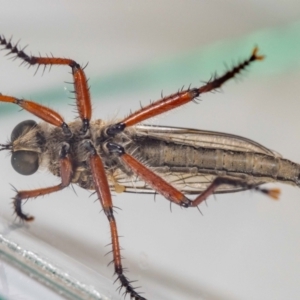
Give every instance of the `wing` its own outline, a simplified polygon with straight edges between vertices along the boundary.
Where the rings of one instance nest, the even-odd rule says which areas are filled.
[[[151,137],[184,145],[217,149],[247,152],[254,152],[276,157],[281,155],[249,139],[235,135],[218,132],[200,130],[174,127],[168,127],[144,125],[136,125],[134,135]],[[205,190],[209,185],[218,175],[209,173],[193,173],[185,171],[171,172],[164,172],[159,168],[151,168],[151,165],[146,165],[161,176],[165,180],[182,192],[186,194],[198,194]],[[142,193],[155,193],[152,188],[135,176],[130,177],[118,168],[113,175],[118,184],[125,188],[125,192]],[[270,178],[258,178],[245,174],[237,174],[237,178],[242,178],[256,185],[272,181]],[[222,193],[237,192],[243,190],[243,188],[228,186],[230,185],[221,185],[216,191],[216,193]]]
[[[272,156],[281,157],[279,154],[265,147],[258,143],[246,138],[240,136],[219,132],[201,130],[184,128],[174,127],[142,125],[137,125],[136,128],[138,135],[147,135],[150,137],[155,137],[160,139],[172,141],[180,144],[193,146],[227,150],[249,152],[253,152],[260,153]]]

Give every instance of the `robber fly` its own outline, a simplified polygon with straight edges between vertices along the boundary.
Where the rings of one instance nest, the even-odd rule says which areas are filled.
[[[283,158],[274,152],[257,143],[242,137],[223,133],[171,127],[140,125],[141,122],[197,99],[201,94],[215,90],[244,70],[251,63],[263,59],[256,47],[248,58],[220,76],[216,76],[200,87],[183,90],[145,106],[117,123],[107,123],[102,120],[92,120],[92,111],[88,85],[83,68],[72,59],[29,56],[21,49],[0,35],[0,43],[9,53],[22,60],[24,64],[40,66],[65,65],[71,67],[73,77],[77,110],[80,118],[70,123],[66,123],[60,114],[49,108],[28,100],[0,94],[0,102],[14,103],[44,121],[40,123],[30,120],[19,123],[12,131],[10,142],[0,145],[2,150],[10,150],[12,167],[20,174],[29,175],[34,173],[42,166],[47,166],[50,172],[59,177],[61,182],[54,186],[32,190],[17,191],[13,202],[16,215],[24,221],[32,221],[33,217],[23,212],[22,207],[23,200],[48,194],[61,190],[74,182],[84,189],[95,190],[110,225],[114,270],[120,285],[131,298],[141,300],[146,299],[138,293],[124,273],[116,224],[111,195],[111,191],[145,193],[151,191],[161,194],[168,200],[182,207],[198,207],[210,194],[233,192],[250,189],[256,190],[274,198],[278,198],[279,190],[261,188],[261,184],[274,181],[278,181],[299,186],[300,165]],[[193,199],[187,198],[188,193],[196,195]]]

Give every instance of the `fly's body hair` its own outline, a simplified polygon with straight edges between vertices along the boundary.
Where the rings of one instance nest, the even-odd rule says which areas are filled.
[[[124,177],[125,173],[129,177],[133,176],[132,171],[127,167],[116,157],[113,160],[105,148],[105,142],[111,139],[105,136],[105,128],[110,125],[99,119],[91,122],[89,132],[83,138],[80,131],[81,127],[81,121],[77,119],[73,122],[67,124],[72,132],[72,137],[66,137],[60,129],[44,122],[40,122],[36,126],[25,131],[14,141],[9,141],[12,145],[11,151],[32,151],[38,153],[40,169],[47,169],[54,175],[60,177],[60,167],[59,162],[60,158],[59,154],[62,144],[66,141],[70,146],[70,153],[72,157],[72,163],[74,170],[74,175],[71,183],[77,184],[85,189],[94,190],[94,185],[91,176],[91,170],[86,162],[89,155],[82,145],[85,140],[91,140],[95,146],[98,154],[103,160],[108,175],[112,176],[117,170],[122,172]],[[135,128],[130,128],[113,140],[119,143],[133,155],[140,159],[138,152],[138,146],[132,146],[131,136],[134,135]]]

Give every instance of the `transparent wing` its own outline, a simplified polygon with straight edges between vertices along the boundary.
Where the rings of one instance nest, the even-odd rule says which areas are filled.
[[[246,138],[240,136],[219,132],[201,130],[184,128],[174,127],[142,125],[136,125],[137,135],[145,135],[154,137],[168,141],[172,141],[181,144],[185,145],[189,145],[197,147],[202,147],[218,149],[238,151],[249,152],[255,152],[278,157],[282,157],[279,154],[265,147],[258,143]]]
[[[209,131],[181,128],[144,125],[139,125],[135,127],[135,134],[139,136],[147,135],[146,136],[173,142],[184,145],[191,145],[195,147],[202,147],[237,151],[261,153],[266,155],[278,157],[279,154],[251,140],[238,136],[224,133]],[[186,194],[198,194],[205,190],[216,177],[216,174],[202,173],[193,174],[188,172],[180,172],[164,173],[158,168],[152,169],[161,176],[165,180],[182,192]],[[155,193],[152,188],[135,176],[129,177],[119,169],[113,176],[119,184],[125,188],[125,192],[144,193]],[[245,174],[235,175],[239,178],[242,178],[256,185],[259,185],[270,181],[270,178],[258,178]],[[243,188],[228,186],[230,185],[221,185],[216,191],[216,193],[225,193],[241,191]]]

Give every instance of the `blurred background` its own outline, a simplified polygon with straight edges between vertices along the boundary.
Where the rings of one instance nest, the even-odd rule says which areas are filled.
[[[29,1],[0,1],[1,33],[26,47],[28,53],[72,58],[82,65],[89,64],[85,70],[90,80],[94,118],[110,119],[124,116],[150,101],[160,98],[161,90],[165,96],[176,91],[184,85],[198,86],[216,71],[221,74],[225,68],[248,56],[255,45],[259,46],[261,53],[266,55],[266,60],[255,64],[237,80],[226,84],[221,93],[202,95],[200,104],[192,103],[146,123],[229,132],[252,139],[296,162],[300,162],[300,117],[299,83],[300,79],[300,2],[295,0],[199,1],[83,1]],[[169,202],[158,196],[125,194],[113,196],[114,204],[121,208],[116,217],[123,249],[124,265],[129,268],[128,278],[137,281],[147,299],[225,300],[248,299],[297,299],[300,294],[300,188],[276,184],[283,191],[278,203],[260,194],[248,192],[212,197],[201,208],[203,216],[195,209],[183,210],[173,205],[171,213]],[[107,221],[95,196],[75,186],[59,193],[26,202],[23,210],[37,217],[33,223],[12,229],[15,219],[12,213],[11,199],[14,195],[10,183],[20,189],[32,189],[56,184],[60,181],[46,171],[27,177],[16,174],[10,165],[9,154],[1,152],[0,178],[1,182],[1,232],[5,237],[46,258],[83,282],[91,285],[112,299],[124,299],[115,291],[118,285],[113,283],[113,266],[106,267],[112,256],[104,256],[109,250],[110,235]],[[0,59],[0,93],[33,100],[55,109],[71,122],[75,116],[69,97],[72,86],[65,83],[72,81],[69,68],[55,67],[43,74],[41,69],[34,77],[35,68],[19,67],[20,61],[9,61],[4,52]],[[2,262],[0,270],[0,292],[8,299],[51,299],[55,298],[23,281],[21,275],[11,274],[8,266]],[[35,118],[11,105],[0,104],[0,141],[6,142],[14,126],[23,120]]]

